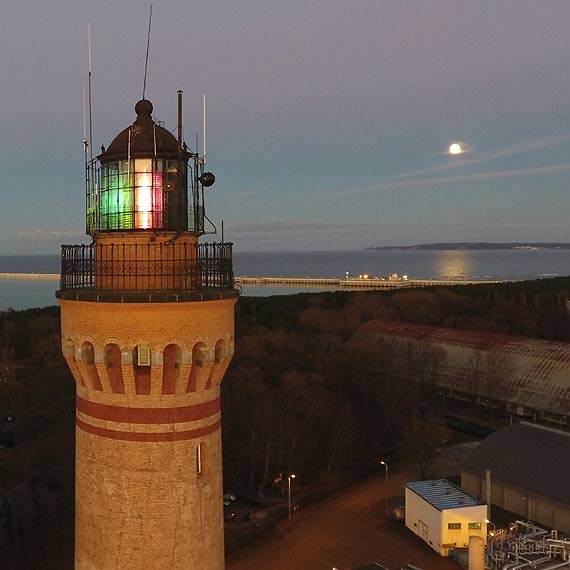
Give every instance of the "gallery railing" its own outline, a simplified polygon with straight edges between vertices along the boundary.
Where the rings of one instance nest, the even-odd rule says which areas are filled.
[[[130,291],[135,292],[163,292],[167,291],[186,292],[209,290],[227,291],[234,289],[234,279],[232,263],[232,243],[207,243],[197,244],[179,243],[175,242],[169,243],[62,245],[60,289],[64,291],[77,290],[86,290],[116,292]]]

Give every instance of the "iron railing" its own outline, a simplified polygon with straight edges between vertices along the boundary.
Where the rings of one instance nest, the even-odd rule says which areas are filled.
[[[116,292],[163,292],[167,291],[186,292],[209,290],[231,290],[235,287],[232,263],[232,243],[207,243],[197,244],[179,243],[175,241],[170,243],[62,245],[60,289],[64,291],[77,290],[86,290]]]

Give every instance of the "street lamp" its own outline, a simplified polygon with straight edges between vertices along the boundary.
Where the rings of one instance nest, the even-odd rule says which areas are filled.
[[[381,460],[380,459],[380,464],[384,466],[385,468],[385,505],[387,509],[388,507],[388,472],[389,468],[387,463],[385,461]]]
[[[489,548],[485,548],[486,558],[486,562],[489,558],[493,559],[494,555],[493,548],[494,544],[494,540],[496,532],[496,528],[495,524],[488,519],[484,519],[485,524],[493,526],[491,532],[487,531],[487,535],[492,540],[487,540]]]
[[[288,518],[290,521],[291,517],[291,480],[295,478],[297,476],[294,474],[290,474],[288,477]]]

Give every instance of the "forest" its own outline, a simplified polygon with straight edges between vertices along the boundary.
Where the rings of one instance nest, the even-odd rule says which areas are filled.
[[[236,308],[236,352],[222,386],[224,475],[226,489],[259,497],[269,491],[278,474],[296,472],[302,485],[350,482],[378,468],[378,459],[411,453],[421,476],[428,474],[429,459],[444,433],[437,429],[437,406],[425,387],[426,375],[436,375],[441,357],[435,348],[426,353],[403,344],[370,342],[354,335],[360,326],[374,318],[502,333],[559,341],[570,341],[570,277],[536,281],[433,289],[305,294],[263,298],[240,298]],[[39,544],[45,570],[51,568],[49,561],[60,558],[63,545],[73,544],[74,428],[74,383],[60,352],[59,311],[58,307],[0,312],[0,549],[9,548],[25,559],[29,536],[46,536]],[[31,557],[22,567],[34,568]]]

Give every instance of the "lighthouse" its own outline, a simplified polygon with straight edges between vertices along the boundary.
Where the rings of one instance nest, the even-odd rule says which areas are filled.
[[[61,285],[56,294],[61,306],[62,349],[76,383],[76,489],[75,570],[223,570],[224,566],[220,384],[234,351],[234,307],[238,294],[234,286],[231,243],[200,243],[205,230],[204,192],[216,180],[213,174],[205,171],[205,156],[191,150],[182,139],[182,92],[178,92],[178,137],[153,118],[153,104],[144,98],[135,104],[135,120],[93,159],[86,149],[86,232],[93,239],[90,245],[62,245]]]

